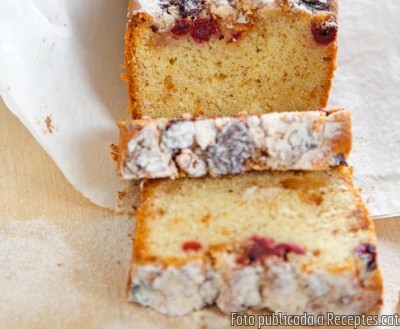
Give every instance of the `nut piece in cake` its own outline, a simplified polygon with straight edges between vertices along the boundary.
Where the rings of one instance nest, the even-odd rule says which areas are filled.
[[[326,106],[336,65],[338,24],[336,0],[235,0],[130,0],[126,37],[126,53],[127,77],[131,112],[135,119],[147,114],[153,118],[168,117],[179,117],[190,109],[195,109],[195,116],[225,116],[236,115],[244,110],[250,114],[280,111],[305,111]]]
[[[126,179],[191,177],[218,176],[241,173],[253,170],[323,170],[345,164],[351,148],[351,114],[345,110],[293,112],[231,117],[223,117],[212,119],[176,119],[172,120],[162,119],[148,119],[124,121],[119,124],[121,131],[118,166],[118,173],[121,178]]]
[[[137,227],[133,250],[133,260],[129,286],[129,297],[131,301],[171,316],[184,315],[207,306],[216,304],[221,311],[226,313],[265,308],[276,312],[322,314],[330,312],[355,315],[379,309],[382,299],[382,280],[376,257],[376,238],[373,225],[359,195],[352,182],[351,168],[341,167],[330,171],[312,172],[267,172],[217,178],[145,181],[137,217]]]

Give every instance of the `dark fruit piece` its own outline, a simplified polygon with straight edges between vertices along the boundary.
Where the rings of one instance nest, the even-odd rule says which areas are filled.
[[[165,10],[169,9],[169,8],[172,4],[170,0],[163,0],[162,2],[161,0],[159,4],[162,9]]]
[[[376,259],[377,257],[376,247],[368,242],[357,247],[354,252],[355,256],[360,258],[364,260],[366,263],[366,268],[368,272],[375,270],[377,267]]]
[[[196,252],[202,249],[202,245],[199,242],[195,241],[187,241],[182,244],[182,249],[186,252]]]
[[[193,29],[192,27],[191,35],[195,41],[200,42],[208,42],[212,37],[220,32],[218,24],[216,20],[212,19],[213,18],[209,19],[199,18],[201,19],[196,19],[193,24]]]
[[[331,43],[336,40],[338,29],[337,22],[333,19],[330,20],[326,22],[318,23],[313,22],[311,28],[313,36],[316,42],[322,45],[327,45]]]
[[[280,243],[276,245],[275,244],[274,251],[275,249],[275,254],[285,260],[287,260],[287,256],[289,253],[293,253],[301,255],[305,254],[305,253],[304,249],[298,246],[293,244],[284,243]]]
[[[250,260],[251,261],[255,261],[263,257],[274,254],[273,249],[274,240],[273,239],[269,239],[256,236],[255,236],[251,238],[252,244],[251,248],[250,248],[248,256]]]
[[[159,29],[160,28],[154,25],[150,24],[149,27],[155,34]]]
[[[246,160],[250,157],[255,147],[249,131],[246,125],[241,122],[235,122],[226,125],[217,136],[217,143],[209,148],[207,156],[213,167],[219,174],[238,174],[244,171],[245,164]]]
[[[348,164],[343,153],[336,154],[334,158],[337,166],[348,166]]]
[[[269,239],[256,236],[251,237],[252,245],[249,251],[249,257],[250,261],[255,261],[259,259],[267,256],[274,255],[279,257],[284,260],[287,260],[288,253],[293,253],[301,255],[305,254],[304,249],[296,245],[292,244],[284,243],[280,243],[276,244],[273,239]]]
[[[311,7],[317,10],[321,10],[328,11],[330,6],[327,0],[326,1],[316,0],[302,0],[300,1]]]
[[[174,26],[171,31],[173,34],[181,36],[182,35],[188,34],[192,29],[192,22],[188,20],[177,20]]]
[[[202,1],[200,0],[179,0],[178,5],[182,16],[185,17],[195,18],[196,17],[201,13],[202,9]]]

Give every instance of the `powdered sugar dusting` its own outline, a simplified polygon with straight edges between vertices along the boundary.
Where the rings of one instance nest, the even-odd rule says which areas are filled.
[[[81,293],[74,285],[68,272],[71,264],[76,261],[74,253],[65,241],[63,234],[54,224],[50,224],[43,220],[19,221],[14,220],[7,223],[4,229],[0,229],[0,288],[1,292],[0,301],[0,324],[12,323],[17,319],[24,322],[43,317],[69,319],[76,318],[81,311],[82,298]],[[52,296],[57,296],[57,303],[52,303]],[[64,286],[68,286],[68,292],[64,291]]]
[[[224,0],[181,0],[177,1],[165,0],[138,0],[139,8],[133,13],[146,13],[153,17],[156,24],[159,24],[159,31],[168,30],[174,23],[175,19],[186,18],[196,18],[200,16],[209,16],[218,17],[227,20],[227,27],[233,27],[232,22],[235,21],[241,24],[247,24],[249,21],[249,16],[256,10],[265,8],[270,9],[281,9],[281,1],[275,0],[246,0],[239,6],[236,5],[236,1]],[[289,10],[296,11],[301,11],[313,14],[323,11],[329,11],[329,3],[325,0],[288,0]]]
[[[146,0],[139,0],[138,3],[140,8],[139,11],[141,12],[145,12],[151,15],[160,14],[162,13],[162,6],[163,4],[168,5],[166,4],[170,2],[169,1],[165,1],[151,0],[152,1]]]

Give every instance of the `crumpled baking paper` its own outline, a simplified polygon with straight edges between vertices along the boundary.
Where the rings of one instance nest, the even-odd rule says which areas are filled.
[[[0,94],[8,107],[24,124],[53,159],[73,186],[95,203],[104,207],[115,208],[117,203],[117,192],[122,187],[115,174],[115,164],[110,156],[109,145],[118,141],[117,121],[126,117],[127,94],[125,86],[120,77],[124,46],[124,31],[126,20],[127,0],[0,0]],[[345,107],[353,110],[354,128],[354,148],[350,163],[354,166],[357,184],[363,188],[364,195],[373,216],[400,214],[400,9],[398,0],[340,0],[339,64],[329,106]]]

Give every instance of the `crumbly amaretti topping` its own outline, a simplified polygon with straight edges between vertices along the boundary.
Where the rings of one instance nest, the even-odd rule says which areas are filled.
[[[129,290],[131,300],[144,306],[150,307],[163,314],[175,316],[184,315],[207,306],[215,304],[224,313],[245,311],[250,308],[260,309],[267,308],[271,310],[299,314],[306,311],[314,315],[324,314],[329,311],[341,314],[358,314],[379,307],[381,300],[381,290],[375,280],[381,274],[377,271],[375,246],[369,243],[362,244],[353,251],[354,264],[351,270],[336,274],[320,268],[314,268],[311,260],[313,256],[299,246],[282,243],[276,243],[271,239],[254,236],[238,250],[222,251],[209,254],[216,258],[207,262],[191,260],[182,266],[165,266],[161,264],[134,264]],[[305,264],[308,269],[304,272]]]
[[[163,31],[170,30],[178,19],[188,21],[201,19],[220,18],[226,21],[228,25],[239,24],[248,24],[251,20],[251,18],[256,11],[263,8],[273,9],[280,8],[292,11],[304,11],[311,14],[315,14],[321,12],[333,12],[332,0],[136,0],[137,4],[131,14],[146,13],[152,16],[155,22],[157,31]]]
[[[129,179],[156,178],[186,176],[191,177],[218,176],[232,174],[239,174],[246,171],[271,169],[278,170],[320,170],[345,164],[351,147],[351,125],[350,113],[343,109],[330,113],[322,111],[281,113],[234,117],[225,117],[213,119],[182,119],[172,120],[160,119],[154,120],[148,119],[124,122],[120,123],[121,135],[119,167],[120,178]]]

